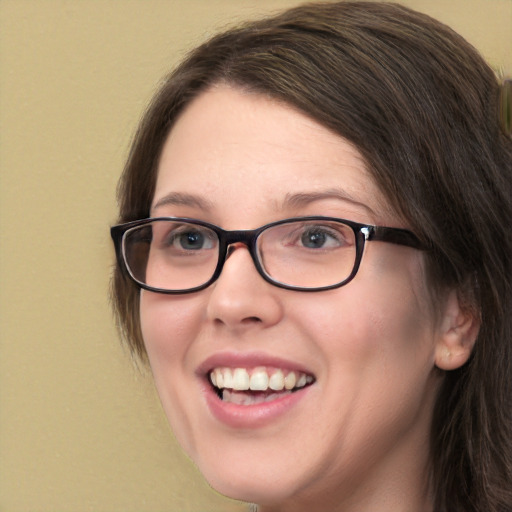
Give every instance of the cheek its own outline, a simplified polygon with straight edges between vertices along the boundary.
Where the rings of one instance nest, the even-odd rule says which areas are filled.
[[[412,365],[426,371],[433,365],[436,336],[435,323],[428,294],[423,279],[421,261],[413,261],[409,264],[406,259],[403,265],[396,265],[396,258],[393,262],[383,258],[370,265],[368,259],[355,280],[346,287],[318,296],[308,304],[297,317],[303,328],[330,359],[331,363],[336,360],[345,367],[351,367],[369,382],[373,382],[376,374],[386,381],[385,372],[393,370],[394,374],[399,375]]]
[[[194,368],[190,361],[190,353],[192,349],[192,341],[196,338],[198,329],[200,325],[200,309],[191,296],[170,296],[143,291],[141,295],[140,306],[141,328],[146,349],[155,384],[163,409],[179,443],[189,452],[194,443],[194,422],[190,420],[195,416],[190,411],[189,397],[190,381],[194,374]]]
[[[187,384],[187,379],[193,373],[193,369],[188,361],[191,348],[191,340],[195,339],[197,330],[200,324],[197,311],[189,297],[183,297],[170,296],[143,291],[141,295],[140,306],[141,328],[144,341],[156,388],[169,421],[173,423],[181,416],[180,412],[183,407],[183,389]]]
[[[353,285],[316,296],[301,306],[297,297],[294,322],[306,337],[314,359],[322,369],[318,383],[318,421],[312,413],[310,421],[316,424],[309,430],[319,432],[324,442],[316,447],[317,451],[324,454],[334,473],[345,474],[348,467],[353,474],[364,474],[373,463],[413,436],[425,436],[430,422],[430,413],[436,383],[432,381],[433,355],[433,334],[415,290],[403,275],[390,286],[376,276],[371,280],[365,280],[363,275]],[[300,444],[304,440],[297,434]]]
[[[187,350],[189,340],[193,339],[200,323],[200,311],[190,296],[171,296],[149,292],[141,290],[140,307],[141,329],[146,349],[152,365],[157,362],[155,358],[160,358],[170,363],[182,363],[182,354]]]
[[[326,297],[309,304],[297,318],[303,324],[302,328],[326,347],[330,345],[330,353],[342,350],[346,354],[356,355],[367,351],[378,352],[382,349],[392,349],[396,345],[404,344],[411,345],[407,341],[417,336],[427,328],[422,310],[415,302],[413,297],[408,297],[398,291],[379,295],[379,292],[372,293],[372,298],[368,301],[368,294],[357,291],[332,300]]]
[[[390,350],[398,358],[402,355],[408,358],[413,354],[419,354],[426,348],[430,348],[435,338],[435,321],[424,276],[422,254],[414,251],[411,255],[411,250],[385,246],[380,248],[379,257],[372,260],[372,265],[367,265],[367,273],[362,273],[362,284],[357,299],[358,308],[364,311],[364,322],[369,330],[373,332],[377,341],[386,340],[385,347],[380,342],[376,348],[380,351]],[[405,253],[405,257],[400,257],[401,253]]]

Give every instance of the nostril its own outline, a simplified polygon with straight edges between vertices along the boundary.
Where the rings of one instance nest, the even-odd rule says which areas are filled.
[[[264,321],[260,318],[255,316],[251,316],[251,317],[242,318],[240,322],[240,324],[250,326],[250,325],[259,324],[263,322]],[[221,318],[215,318],[214,321],[215,324],[221,326],[219,325],[224,325],[227,323]]]
[[[242,323],[250,324],[251,323],[261,323],[262,321],[263,320],[258,317],[254,316],[250,316],[252,317],[249,317],[242,319]]]

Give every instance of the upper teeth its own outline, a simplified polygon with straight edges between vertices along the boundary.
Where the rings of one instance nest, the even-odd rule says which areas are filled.
[[[269,389],[276,391],[286,390],[290,390],[303,387],[313,381],[313,377],[302,372],[277,369],[272,369],[264,367],[257,367],[252,370],[248,370],[244,368],[231,368],[223,367],[221,368],[216,368],[210,372],[210,379],[213,385],[221,389],[231,389],[239,391],[249,390],[258,391],[265,391]]]

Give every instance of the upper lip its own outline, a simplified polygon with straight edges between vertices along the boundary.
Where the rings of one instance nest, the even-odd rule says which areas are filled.
[[[204,360],[197,369],[196,373],[201,376],[207,375],[215,368],[221,367],[240,368],[267,367],[272,367],[292,371],[298,371],[309,375],[314,376],[313,372],[304,365],[298,362],[292,361],[288,359],[259,352],[251,352],[245,353],[239,352],[227,351],[213,354]]]

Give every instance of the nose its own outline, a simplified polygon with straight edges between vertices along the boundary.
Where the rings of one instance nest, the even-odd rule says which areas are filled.
[[[239,243],[231,245],[221,275],[210,288],[210,294],[207,307],[207,316],[209,320],[233,330],[238,330],[252,328],[266,328],[279,322],[283,314],[282,304],[279,297],[282,291],[264,280],[258,273],[248,249],[244,244]]]

